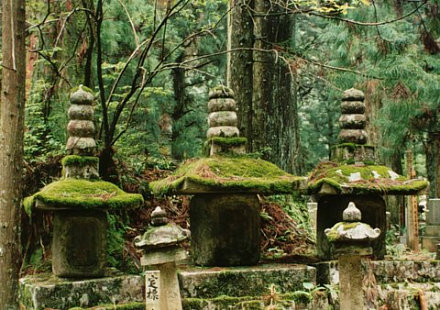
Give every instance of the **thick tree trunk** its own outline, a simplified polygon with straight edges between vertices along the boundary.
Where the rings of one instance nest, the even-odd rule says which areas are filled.
[[[227,86],[231,88],[235,94],[235,98],[238,108],[238,125],[241,136],[248,138],[248,151],[252,151],[252,104],[253,82],[253,61],[252,50],[254,42],[253,27],[253,23],[251,13],[249,9],[253,7],[253,0],[229,0],[230,12],[228,22],[228,49],[233,51],[228,54],[227,79]]]
[[[18,289],[18,277],[20,265],[20,250],[19,233],[20,223],[19,219],[22,191],[23,134],[24,120],[26,59],[25,46],[25,0],[2,1],[2,57],[3,63],[0,114],[0,238],[0,305],[3,310],[18,309],[17,293]]]
[[[296,85],[288,64],[270,50],[282,50],[291,46],[279,46],[291,40],[292,30],[291,16],[283,13],[282,8],[272,5],[269,1],[255,0],[255,13],[254,17],[255,23],[254,32],[256,41],[255,42],[253,80],[253,132],[252,147],[254,151],[259,151],[263,153],[263,158],[272,162],[289,172],[295,172],[295,161],[299,146],[298,123],[296,99]],[[269,17],[265,13],[276,13]]]
[[[428,181],[430,182],[429,193],[430,198],[440,198],[440,133],[436,132],[432,132],[428,134],[428,140],[426,146],[426,166],[428,177]]]

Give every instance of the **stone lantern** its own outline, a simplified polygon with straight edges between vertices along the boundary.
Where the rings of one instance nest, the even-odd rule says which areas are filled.
[[[165,211],[158,207],[151,213],[151,224],[142,236],[137,236],[134,240],[134,245],[143,251],[143,255],[141,261],[141,266],[153,266],[160,270],[157,286],[152,287],[151,281],[146,275],[146,291],[147,309],[156,309],[153,307],[149,307],[148,302],[158,301],[160,310],[175,310],[182,309],[182,305],[177,275],[176,262],[181,261],[187,258],[186,251],[179,246],[182,242],[188,239],[190,235],[190,231],[182,228],[167,219]],[[161,289],[157,291],[158,286]]]
[[[143,199],[141,195],[126,193],[113,184],[99,180],[98,169],[98,158],[94,156],[96,149],[96,144],[94,139],[95,129],[93,121],[93,94],[87,88],[80,86],[77,90],[73,91],[70,97],[71,105],[68,112],[70,120],[67,128],[69,136],[66,146],[68,155],[62,159],[63,173],[62,179],[47,185],[37,193],[25,199],[23,204],[29,215],[33,208],[53,212],[52,269],[55,275],[61,277],[81,278],[100,277],[104,275],[106,258],[106,245],[107,219],[106,212],[119,209],[138,207],[142,205]]]
[[[342,94],[341,115],[340,119],[341,129],[338,139],[339,144],[332,148],[332,161],[319,164],[311,173],[308,180],[308,190],[314,201],[318,204],[317,213],[317,254],[321,259],[331,259],[330,244],[324,233],[325,229],[334,225],[342,220],[342,212],[350,201],[354,202],[362,212],[364,222],[381,230],[380,236],[372,242],[373,256],[380,259],[384,257],[386,251],[385,244],[386,222],[386,206],[383,195],[414,195],[428,186],[428,181],[417,179],[409,179],[396,173],[389,168],[375,163],[375,148],[367,144],[367,134],[364,129],[366,125],[364,95],[362,91],[354,89],[349,89]]]
[[[360,211],[353,202],[349,202],[348,206],[343,212],[342,216],[343,222],[336,223],[333,227],[325,230],[325,234],[328,238],[329,242],[333,244],[333,254],[338,257],[338,265],[340,281],[340,304],[341,310],[364,309],[363,286],[363,277],[361,261],[362,256],[367,256],[373,253],[370,243],[378,238],[381,232],[379,228],[374,229],[369,225],[361,222],[362,215]]]
[[[290,175],[269,162],[247,156],[244,149],[246,139],[239,136],[237,125],[236,105],[233,96],[233,91],[225,87],[217,87],[209,93],[209,128],[207,134],[210,157],[186,161],[174,174],[165,179],[151,183],[150,187],[155,194],[186,194],[193,195],[190,205],[191,254],[193,260],[197,265],[210,266],[228,266],[251,265],[258,263],[260,256],[260,204],[257,194],[269,195],[274,194],[288,194],[305,188],[305,178]]]

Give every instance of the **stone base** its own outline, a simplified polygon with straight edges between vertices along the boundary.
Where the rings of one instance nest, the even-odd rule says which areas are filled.
[[[260,256],[260,206],[256,195],[238,194],[200,194],[193,197],[190,204],[191,255],[195,264],[205,266],[233,266],[254,265],[258,263]]]
[[[336,145],[331,151],[331,160],[338,162],[344,162],[350,164],[358,163],[373,164],[375,161],[375,148],[372,146],[350,143],[352,144],[344,144]]]
[[[85,280],[71,280],[59,278],[50,274],[40,274],[20,279],[20,290],[19,290],[21,309],[31,310],[54,309],[69,309],[75,307],[80,307],[87,308],[102,305],[132,304],[133,307],[128,309],[139,309],[139,303],[144,301],[144,281],[142,277],[137,275],[124,275]],[[107,309],[118,309],[113,307]]]
[[[56,211],[54,215],[52,250],[52,268],[53,272],[56,276],[70,278],[90,278],[103,276],[106,259],[106,242],[107,222],[106,213],[99,211]]]
[[[269,265],[260,265],[252,267],[218,268],[193,268],[180,271],[179,278],[181,293],[183,298],[215,298],[219,296],[239,297],[248,296],[260,297],[268,293],[268,289],[272,284],[276,286],[278,293],[286,293],[300,290],[304,290],[303,283],[307,282],[312,283],[316,283],[316,268],[305,265],[283,264],[271,264]]]

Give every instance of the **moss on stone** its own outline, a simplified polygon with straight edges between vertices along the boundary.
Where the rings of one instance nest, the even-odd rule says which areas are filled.
[[[257,192],[265,194],[286,193],[291,193],[298,189],[304,179],[303,177],[296,177],[285,172],[273,164],[263,160],[242,156],[232,157],[214,156],[212,157],[186,161],[172,176],[165,179],[151,183],[150,188],[156,194],[163,194],[185,193],[182,189],[184,183],[188,181],[192,183],[203,187],[210,192]]]
[[[66,166],[76,166],[83,167],[87,165],[98,165],[99,161],[99,157],[89,156],[69,155],[67,156],[66,156],[61,160],[61,164],[65,167]]]
[[[103,181],[92,181],[81,179],[66,178],[50,184],[46,186],[39,192],[29,197],[25,198],[24,205],[26,211],[29,215],[32,209],[38,203],[42,209],[94,209],[98,208],[111,210],[117,209],[139,207],[143,202],[142,196],[138,194],[129,194],[120,189],[115,185],[111,183]]]
[[[82,90],[86,92],[88,92],[92,94],[94,94],[93,90],[88,87],[87,87],[83,85],[81,85]],[[77,87],[73,87],[70,91],[70,94],[74,93],[79,90],[79,87],[81,86],[75,86]]]
[[[223,146],[239,146],[244,145],[247,143],[247,139],[244,137],[213,137],[208,140],[208,143],[214,143]]]
[[[343,230],[345,231],[356,228],[359,225],[365,225],[365,224],[358,222],[340,222],[336,224],[335,224],[327,234],[326,232],[327,237],[330,242],[333,242],[339,240],[340,236],[339,228],[342,226],[343,226]]]
[[[403,176],[399,176],[389,168],[385,166],[371,165],[340,165],[331,162],[327,162],[319,165],[310,175],[308,183],[308,188],[310,192],[318,192],[323,185],[326,184],[332,187],[340,194],[366,194],[370,193],[393,194],[413,194],[429,186],[427,181],[418,179],[410,180]],[[350,180],[350,176],[357,174],[361,177],[356,180]]]

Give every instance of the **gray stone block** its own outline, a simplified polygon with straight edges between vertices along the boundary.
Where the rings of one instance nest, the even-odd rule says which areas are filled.
[[[193,196],[190,206],[191,254],[192,259],[197,265],[208,266],[231,266],[254,265],[259,262],[260,254],[260,206],[256,195],[238,194],[223,195],[221,194],[202,194]]]
[[[113,304],[143,302],[144,297],[143,295],[144,281],[142,277],[138,275],[122,275],[97,279],[81,280],[71,280],[59,278],[50,274],[39,274],[20,279],[20,290],[19,290],[21,309],[32,310],[55,309],[69,309],[73,307],[91,307],[104,304]]]
[[[52,268],[53,272],[56,276],[63,277],[90,278],[103,276],[104,272],[104,268],[106,260],[106,237],[107,221],[106,214],[101,211],[93,210],[95,211],[63,211],[55,212],[54,217],[54,228],[52,246],[53,257],[52,262]]]

